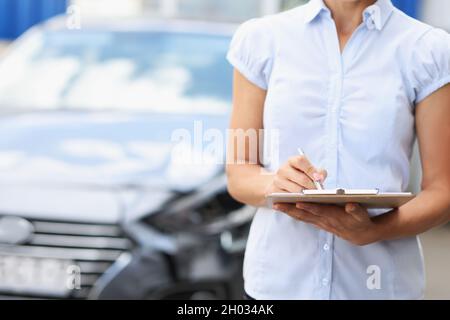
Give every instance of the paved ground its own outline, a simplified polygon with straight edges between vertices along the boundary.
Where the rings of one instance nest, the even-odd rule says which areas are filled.
[[[425,234],[421,237],[423,246],[427,273],[427,286],[426,299],[446,299],[450,300],[450,225],[431,231]]]

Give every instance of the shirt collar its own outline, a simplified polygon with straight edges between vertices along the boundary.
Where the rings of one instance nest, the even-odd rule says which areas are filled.
[[[330,12],[328,8],[323,1],[324,0],[310,0],[306,7],[305,23],[309,23],[313,21],[321,12],[326,11],[324,12],[330,13]]]
[[[382,30],[389,18],[393,11],[394,6],[390,0],[379,0],[374,4],[365,9],[363,13],[363,21],[369,30],[377,29],[378,30]],[[306,10],[305,23],[310,23],[318,16],[323,12],[331,14],[329,9],[325,4],[323,0],[312,0],[306,5]]]
[[[368,7],[363,13],[363,20],[369,30],[377,29],[378,30],[382,30],[384,27],[393,11],[394,6],[390,0],[379,0],[373,5]]]

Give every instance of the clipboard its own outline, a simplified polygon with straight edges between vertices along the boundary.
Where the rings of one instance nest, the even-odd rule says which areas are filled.
[[[411,193],[380,193],[379,190],[374,189],[364,190],[340,189],[335,189],[331,190],[305,190],[301,193],[273,193],[266,197],[269,204],[280,203],[296,203],[300,202],[321,204],[336,205],[344,206],[349,203],[357,203],[368,209],[391,209],[398,208],[402,206],[415,198],[415,196]]]

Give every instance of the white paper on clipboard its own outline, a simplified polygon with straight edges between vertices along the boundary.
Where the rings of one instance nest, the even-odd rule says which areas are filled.
[[[378,195],[380,190],[376,189],[329,189],[327,190],[304,190],[301,194],[308,195]]]

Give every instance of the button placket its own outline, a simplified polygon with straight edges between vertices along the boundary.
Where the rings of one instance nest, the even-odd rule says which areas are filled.
[[[327,121],[327,136],[328,136],[326,152],[327,162],[326,160],[327,168],[331,174],[327,184],[328,188],[339,188],[338,175],[339,148],[340,122],[340,114],[342,106],[344,87],[344,80],[346,69],[350,64],[354,52],[361,44],[363,32],[363,25],[357,28],[347,43],[345,49],[341,52],[337,30],[334,21],[330,19],[331,28],[328,29],[335,34],[328,38],[335,41],[327,43],[328,61],[331,74],[330,78]],[[333,261],[335,238],[333,234],[321,231],[320,243],[322,246],[321,254],[322,272],[320,276],[322,288],[324,288],[324,297],[331,299]]]
[[[344,68],[343,65],[343,58],[341,53],[339,41],[335,24],[333,19],[328,20],[329,28],[326,29],[333,34],[329,39],[335,39],[334,43],[327,42],[328,62],[330,73],[329,95],[327,113],[326,129],[327,133],[326,160],[327,169],[331,175],[327,182],[327,187],[332,188],[338,188],[337,176],[338,172],[338,147],[339,125],[339,115],[342,97]],[[321,230],[319,239],[322,249],[320,254],[321,264],[319,279],[322,289],[322,296],[328,299],[331,298],[331,289],[332,279],[333,259],[334,235]]]

